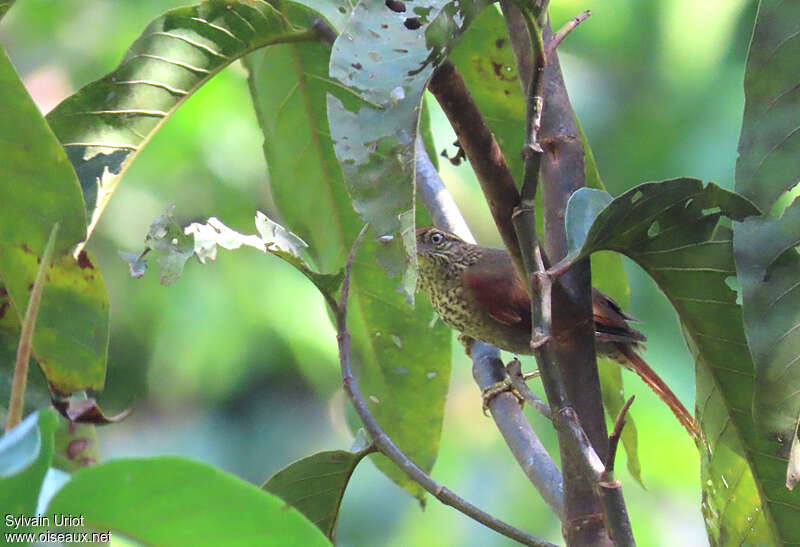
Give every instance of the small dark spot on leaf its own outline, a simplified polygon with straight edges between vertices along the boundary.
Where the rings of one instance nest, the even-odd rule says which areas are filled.
[[[68,459],[73,460],[82,452],[86,449],[89,443],[88,439],[83,438],[81,439],[76,439],[70,442],[67,447],[66,452]]]
[[[505,89],[504,92],[505,95],[508,96],[510,95],[510,91],[507,89]]]
[[[77,258],[77,262],[80,268],[84,269],[87,268],[94,269],[94,267],[85,251],[81,251]]]
[[[37,258],[37,264],[41,264],[41,258],[43,257],[39,256]]]
[[[405,27],[411,30],[415,30],[420,28],[421,24],[419,18],[416,17],[413,17],[405,19],[404,24]]]
[[[398,13],[402,13],[406,11],[406,6],[402,1],[396,0],[386,0],[385,5],[391,10]]]
[[[30,292],[33,288],[33,283],[32,283],[28,285],[28,291]]]
[[[384,23],[382,23],[381,26],[382,29],[388,29],[388,25]]]
[[[21,248],[24,252],[29,253],[31,253],[30,249],[25,242],[21,246]]]
[[[350,64],[352,67],[357,70],[361,70],[363,67],[364,66],[360,63],[358,62]]]
[[[394,49],[395,52],[404,54],[407,53],[408,53],[408,49],[400,48],[396,48],[398,49]]]
[[[340,6],[338,9],[339,12],[343,14],[345,14],[347,11],[345,7],[344,6]]]
[[[495,43],[496,48],[501,49],[499,48],[503,48],[506,42],[506,40],[504,39],[497,39]]]

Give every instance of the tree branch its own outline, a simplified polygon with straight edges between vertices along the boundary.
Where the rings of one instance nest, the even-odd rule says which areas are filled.
[[[353,374],[350,347],[350,336],[347,326],[347,301],[349,293],[350,275],[354,256],[367,228],[365,225],[355,241],[348,257],[338,305],[335,310],[340,363],[344,389],[369,434],[378,450],[392,461],[412,479],[440,501],[455,508],[471,518],[500,533],[523,544],[538,547],[556,547],[551,543],[535,537],[509,525],[482,511],[434,480],[403,453],[385,433],[372,415],[361,393],[356,379]]]
[[[516,233],[511,222],[511,216],[515,207],[519,204],[519,192],[500,148],[491,130],[485,122],[463,79],[450,61],[446,61],[435,69],[428,88],[436,98],[449,120],[459,140],[459,144],[467,157],[476,175],[484,194],[501,237],[510,254],[519,273],[524,271]]]
[[[563,486],[561,473],[536,435],[522,412],[517,398],[511,392],[503,392],[491,398],[488,403],[489,408],[497,426],[522,469],[550,507],[560,519],[564,521]],[[482,391],[502,381],[507,376],[497,348],[482,342],[477,341],[472,345],[473,377]]]
[[[560,472],[524,415],[515,398],[509,394],[502,393],[488,402],[492,417],[510,449],[525,473],[554,512],[563,520],[563,485]],[[417,144],[417,187],[427,208],[436,225],[457,235],[466,241],[475,241],[455,203],[432,164],[418,136]],[[471,354],[473,362],[473,375],[481,390],[503,379],[502,364],[499,360],[499,350],[481,341],[473,345]],[[545,407],[545,403],[530,393],[532,397]],[[525,389],[530,392],[526,385],[522,382]]]
[[[507,1],[502,3],[515,53],[530,80],[525,89],[527,99],[525,161],[525,176],[521,192],[522,203],[514,218],[524,264],[531,283],[531,293],[540,296],[531,302],[533,324],[532,343],[559,435],[566,494],[567,523],[564,529],[568,545],[606,545],[613,539],[621,544],[633,544],[633,538],[619,483],[605,489],[603,462],[596,454],[607,452],[607,439],[595,356],[590,274],[588,260],[581,261],[554,281],[545,271],[538,247],[533,205],[541,173],[543,184],[547,255],[557,260],[566,256],[566,237],[563,219],[567,201],[576,189],[585,185],[583,149],[555,51],[556,46],[571,28],[567,27],[560,37],[552,38],[548,24],[543,30],[539,24],[547,18],[523,6],[519,9]],[[607,533],[597,516],[602,507]],[[537,120],[543,106],[541,132]]]

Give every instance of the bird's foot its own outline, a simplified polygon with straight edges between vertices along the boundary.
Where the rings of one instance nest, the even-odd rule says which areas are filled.
[[[475,341],[474,339],[464,334],[458,334],[458,341],[464,346],[467,356],[471,358],[472,356],[472,348]]]
[[[514,386],[510,377],[506,376],[502,381],[493,384],[482,391],[482,395],[483,403],[482,407],[484,415],[488,416],[489,402],[498,395],[504,392],[509,392],[515,396],[519,402],[520,406],[524,406],[525,399]]]
[[[532,339],[530,343],[530,349],[534,350],[538,349],[547,343],[551,340],[551,336],[549,335],[536,334]]]

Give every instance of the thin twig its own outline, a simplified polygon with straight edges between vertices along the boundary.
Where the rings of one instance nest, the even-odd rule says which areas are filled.
[[[615,421],[614,427],[610,436],[609,437],[609,444],[608,453],[605,460],[605,473],[613,473],[614,469],[616,452],[621,437],[622,431],[626,423],[626,418],[628,410],[635,399],[635,395],[629,398],[620,411]]]
[[[551,38],[545,46],[545,54],[548,59],[569,33],[585,20],[592,15],[591,10],[586,10],[572,19],[571,19],[558,30]]]
[[[22,323],[12,384],[5,430],[8,432],[21,422],[23,412],[29,362],[32,346],[32,340],[42,294],[47,275],[52,260],[56,240],[60,225],[57,221],[53,226],[44,250],[28,301],[24,318]]]
[[[523,375],[521,371],[521,364],[519,360],[515,358],[506,365],[506,371],[510,378],[513,386],[532,407],[540,414],[548,419],[552,420],[552,412],[548,404],[534,393],[526,383],[527,375]],[[540,374],[538,370],[536,375]]]
[[[337,338],[344,389],[376,447],[410,477],[432,495],[445,504],[453,507],[475,520],[500,533],[523,544],[532,546],[555,547],[552,543],[535,537],[507,524],[484,512],[435,481],[404,454],[384,432],[371,413],[361,393],[352,369],[350,345],[351,340],[347,325],[347,300],[349,292],[351,270],[354,257],[360,243],[366,232],[366,225],[357,238],[349,254],[344,274],[339,302],[336,310]]]

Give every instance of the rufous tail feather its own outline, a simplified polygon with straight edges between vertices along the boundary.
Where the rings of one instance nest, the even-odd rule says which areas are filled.
[[[695,440],[700,438],[700,431],[697,423],[693,416],[684,406],[672,391],[650,366],[642,359],[630,345],[619,343],[617,348],[624,356],[632,368],[655,393],[671,410],[681,424]]]

